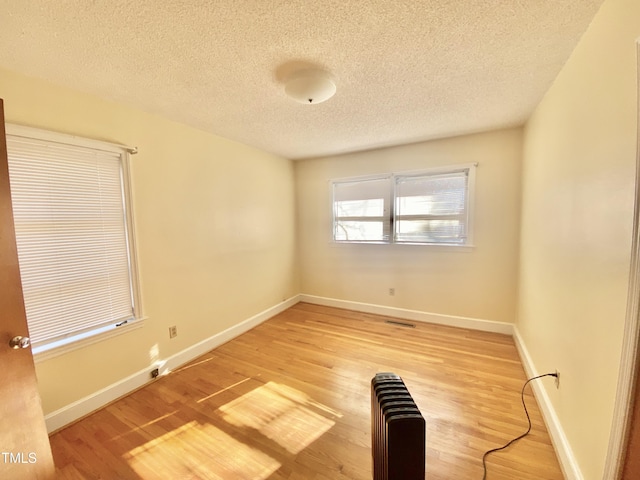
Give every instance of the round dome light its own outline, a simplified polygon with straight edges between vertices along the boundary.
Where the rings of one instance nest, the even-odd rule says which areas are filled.
[[[287,82],[285,86],[285,93],[299,103],[308,104],[316,104],[326,101],[334,95],[336,91],[336,85],[325,72],[314,70],[303,70],[293,75]]]

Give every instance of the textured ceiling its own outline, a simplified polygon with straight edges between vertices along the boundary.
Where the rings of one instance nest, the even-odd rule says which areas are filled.
[[[0,66],[155,113],[289,158],[303,158],[387,146],[523,124],[553,81],[603,0],[287,0],[108,0],[0,0]],[[317,105],[301,105],[285,96],[283,79],[299,68],[315,65],[330,71],[338,90],[331,100]]]

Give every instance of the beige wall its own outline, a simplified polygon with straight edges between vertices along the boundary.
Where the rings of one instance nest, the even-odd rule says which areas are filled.
[[[448,315],[507,322],[514,322],[515,312],[519,213],[520,204],[521,129],[510,129],[493,132],[338,156],[301,161],[295,164],[298,208],[298,230],[301,290],[305,294]],[[331,220],[330,179],[390,172],[396,172],[467,163],[478,162],[476,185],[475,247],[469,250],[452,247],[401,245],[334,244],[330,242],[332,229]],[[395,296],[389,296],[388,288],[395,288]]]
[[[523,195],[519,308],[518,329],[539,373],[557,370],[561,373],[560,390],[546,383],[551,400],[585,479],[602,479],[615,398],[624,323],[632,226],[636,146],[636,53],[634,40],[640,35],[640,3],[636,0],[606,0],[562,71],[526,126],[523,159]]]
[[[132,157],[132,181],[144,314],[148,317],[144,327],[37,364],[37,370],[45,414],[55,410],[124,378],[150,365],[150,351],[157,345],[160,358],[165,358],[256,314],[298,293],[295,260],[294,173],[291,161],[151,115],[5,71],[0,71],[0,94],[4,99],[7,122],[26,125],[139,147],[139,154]],[[169,325],[177,325],[178,337],[168,340]]]

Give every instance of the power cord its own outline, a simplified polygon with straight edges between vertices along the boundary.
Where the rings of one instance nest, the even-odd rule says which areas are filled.
[[[511,440],[507,443],[501,447],[495,448],[487,451],[483,454],[482,461],[484,473],[482,479],[486,480],[487,470],[486,461],[486,457],[492,453],[505,449],[517,441],[521,439],[530,433],[532,426],[531,421],[525,401],[524,394],[526,386],[532,381],[540,378],[548,376],[557,377],[557,373],[547,373],[545,374],[539,375],[528,379],[524,384],[522,388],[521,394],[521,398],[524,409],[527,419],[528,423],[528,427],[526,432],[519,436]]]

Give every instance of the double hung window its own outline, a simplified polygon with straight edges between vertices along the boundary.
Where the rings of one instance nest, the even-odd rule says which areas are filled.
[[[343,243],[387,243],[453,245],[466,246],[471,245],[473,214],[473,193],[475,178],[475,164],[441,169],[435,169],[419,172],[390,174],[384,176],[355,178],[333,181],[333,241]]]
[[[129,153],[124,147],[33,129],[7,125],[7,146],[11,191],[19,262],[29,330],[34,353],[38,353],[111,331],[135,321],[140,316],[128,186],[127,163]]]

